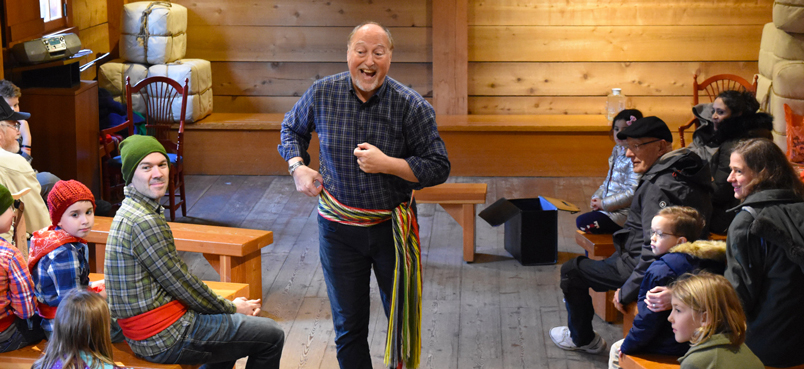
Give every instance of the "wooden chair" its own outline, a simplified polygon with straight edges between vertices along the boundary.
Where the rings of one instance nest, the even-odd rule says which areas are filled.
[[[714,101],[721,92],[729,90],[748,91],[756,96],[757,82],[757,77],[755,76],[752,83],[739,76],[731,74],[725,74],[715,75],[705,80],[699,84],[697,80],[698,74],[695,72],[693,83],[693,106],[699,105],[699,92],[704,91],[710,103]],[[686,145],[684,134],[685,131],[694,125],[696,129],[701,125],[696,117],[693,117],[688,123],[679,127],[679,132],[681,147],[685,147]]]
[[[146,133],[156,138],[165,148],[170,159],[170,166],[169,183],[167,195],[169,199],[167,207],[170,213],[171,221],[175,220],[175,211],[180,207],[182,211],[182,215],[186,217],[186,200],[183,167],[183,143],[189,79],[185,79],[183,87],[177,82],[167,77],[159,76],[144,78],[134,86],[131,86],[129,76],[126,80],[126,89],[127,101],[133,101],[132,96],[135,92],[140,94],[145,105],[145,121]],[[179,123],[178,133],[175,140],[171,136],[171,127],[175,122]],[[132,121],[133,117],[131,104],[127,104],[128,121]],[[180,109],[177,116],[173,108],[175,103],[180,101]],[[180,201],[176,202],[175,197],[177,187],[179,191]]]
[[[134,128],[133,121],[130,116],[124,123],[116,126],[105,129],[99,131],[99,155],[101,174],[101,197],[105,200],[111,202],[114,212],[118,208],[124,197],[123,192],[124,182],[121,171],[121,164],[119,156],[119,142],[113,140],[107,142],[107,136],[118,134],[125,131],[128,136],[134,135]]]

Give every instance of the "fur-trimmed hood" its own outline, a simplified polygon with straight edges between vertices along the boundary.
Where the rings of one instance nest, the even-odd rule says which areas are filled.
[[[698,240],[698,241],[683,243],[675,246],[668,250],[668,253],[681,253],[690,255],[700,259],[711,260],[723,263],[726,263],[726,242],[722,241]]]

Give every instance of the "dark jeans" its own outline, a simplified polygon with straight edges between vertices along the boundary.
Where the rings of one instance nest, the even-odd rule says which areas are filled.
[[[590,343],[596,337],[591,323],[594,316],[594,308],[589,292],[589,287],[599,292],[614,290],[621,287],[630,275],[630,273],[625,274],[620,272],[616,266],[616,259],[620,256],[616,253],[603,261],[592,260],[584,256],[580,256],[566,262],[562,265],[560,286],[563,292],[565,303],[568,313],[568,325],[573,342],[579,347]]]
[[[40,341],[45,337],[40,323],[41,319],[37,314],[27,320],[17,318],[7,329],[0,333],[0,353],[5,352],[13,351],[29,345],[34,344]]]
[[[610,219],[609,216],[599,211],[592,211],[579,215],[576,219],[576,225],[579,230],[589,233],[596,234],[611,234],[623,228]]]
[[[385,313],[387,318],[389,311],[395,263],[395,250],[390,220],[371,227],[357,227],[336,223],[319,216],[319,228],[320,256],[332,312],[334,327],[336,334],[337,358],[342,369],[353,369],[372,368],[368,342],[368,335],[370,304],[370,279],[372,267],[376,276]]]
[[[206,364],[201,367],[207,369],[231,369],[239,358],[248,356],[247,369],[278,369],[284,342],[284,332],[274,320],[268,318],[248,316],[241,314],[217,314],[211,315],[197,314],[195,324],[190,326],[184,338],[167,351],[154,356],[144,357],[145,360],[158,363],[197,364]]]

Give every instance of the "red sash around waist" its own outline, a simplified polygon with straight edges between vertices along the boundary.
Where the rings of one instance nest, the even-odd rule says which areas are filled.
[[[56,315],[57,307],[48,305],[37,300],[36,303],[37,310],[39,314],[42,318],[49,319],[54,319]]]
[[[127,318],[117,320],[125,336],[130,339],[140,341],[151,337],[159,333],[171,325],[183,316],[188,310],[186,306],[176,299],[169,303],[145,313]]]
[[[9,327],[13,324],[17,317],[13,314],[7,316],[0,319],[0,333],[3,332]]]

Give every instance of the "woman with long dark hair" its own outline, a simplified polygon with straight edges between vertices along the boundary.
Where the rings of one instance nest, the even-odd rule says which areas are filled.
[[[712,189],[713,212],[710,222],[710,231],[721,234],[726,232],[735,214],[728,211],[740,202],[733,197],[732,187],[728,184],[727,179],[730,172],[729,165],[730,155],[735,145],[742,139],[755,138],[765,138],[772,139],[773,117],[765,113],[757,112],[759,104],[751,92],[730,90],[721,92],[712,104],[700,104],[693,108],[693,112],[702,124],[693,134],[693,142],[689,148],[710,164],[710,169],[713,176]]]

